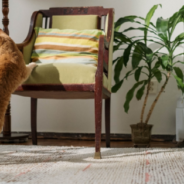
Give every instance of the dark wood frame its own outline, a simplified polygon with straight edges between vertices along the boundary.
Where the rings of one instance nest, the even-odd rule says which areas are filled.
[[[95,145],[95,158],[101,158],[100,150],[101,144],[101,132],[102,110],[102,99],[105,99],[105,114],[106,136],[106,146],[110,148],[110,105],[111,93],[107,89],[103,87],[103,73],[104,71],[108,78],[108,74],[109,47],[112,33],[113,19],[113,9],[105,9],[102,7],[67,7],[63,8],[51,8],[48,10],[42,10],[34,12],[32,16],[31,21],[29,32],[27,37],[23,43],[17,45],[22,52],[24,47],[30,42],[33,35],[36,19],[38,14],[41,13],[45,19],[45,26],[47,23],[48,18],[50,18],[50,28],[52,23],[52,16],[55,15],[98,15],[98,28],[100,29],[102,16],[109,16],[108,22],[108,26],[107,37],[102,35],[99,40],[99,53],[98,64],[95,79],[95,84],[83,85],[73,85],[51,84],[36,84],[38,85],[30,84],[24,84],[17,89],[14,94],[31,97],[31,122],[32,136],[33,144],[36,145],[37,143],[37,135],[36,128],[37,120],[36,122],[37,104],[37,98],[49,98],[66,99],[70,98],[75,99],[88,99],[92,98],[95,99]]]

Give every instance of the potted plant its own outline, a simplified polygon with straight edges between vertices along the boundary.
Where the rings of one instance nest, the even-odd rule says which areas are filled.
[[[117,92],[123,84],[130,76],[134,75],[135,83],[126,95],[126,99],[124,105],[124,109],[127,114],[129,109],[129,105],[135,93],[137,100],[139,100],[145,95],[143,104],[139,123],[131,125],[132,133],[132,138],[134,145],[141,146],[148,146],[151,138],[151,130],[153,125],[148,125],[151,115],[159,98],[164,90],[171,76],[175,78],[179,89],[184,93],[183,73],[181,69],[180,64],[184,64],[184,62],[177,60],[178,56],[184,55],[182,53],[175,55],[175,50],[184,43],[184,31],[173,39],[173,34],[178,23],[184,22],[184,5],[180,10],[175,13],[168,19],[164,19],[161,17],[158,18],[155,25],[151,20],[152,16],[153,16],[155,11],[160,5],[154,5],[150,10],[145,18],[140,17],[136,16],[128,16],[120,18],[115,24],[114,39],[114,52],[118,50],[122,50],[124,51],[122,55],[116,58],[112,63],[115,64],[114,71],[114,78],[115,84],[112,88],[112,92]],[[152,103],[150,107],[147,115],[145,119],[144,118],[145,110],[150,90],[150,86],[152,78],[156,78],[158,82],[164,81],[162,86],[159,91],[155,99]],[[120,75],[126,65],[131,61],[132,69],[125,74],[123,78],[120,79]],[[139,27],[130,27],[122,31],[119,31],[121,26],[126,22],[130,22]],[[144,33],[137,36],[129,37],[125,34],[130,31],[138,31]],[[152,50],[148,45],[152,43],[157,44],[157,50]],[[164,54],[162,50],[164,48],[168,51]],[[143,79],[139,79],[143,77]]]

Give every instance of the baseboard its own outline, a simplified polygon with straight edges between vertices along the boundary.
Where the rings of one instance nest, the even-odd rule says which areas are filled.
[[[93,133],[62,133],[44,132],[37,132],[38,138],[53,139],[60,139],[81,140],[94,140],[95,138],[95,134]],[[111,140],[114,141],[131,141],[131,134],[111,134]],[[152,140],[155,141],[173,141],[175,139],[175,135],[158,135],[154,134],[156,135],[152,135]],[[29,138],[31,138],[31,132],[11,132],[14,133],[18,133],[29,134]],[[102,140],[105,140],[105,134],[102,134]]]

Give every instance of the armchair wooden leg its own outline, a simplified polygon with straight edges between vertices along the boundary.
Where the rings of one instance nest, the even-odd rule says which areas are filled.
[[[95,93],[95,154],[94,158],[97,159],[101,159],[101,154],[100,150],[101,146],[101,130],[102,114],[102,95],[99,94],[101,93],[97,93],[96,95]]]
[[[107,98],[109,99],[105,99],[105,123],[106,137],[106,147],[110,147],[110,104],[111,98]]]
[[[33,145],[37,145],[37,99],[35,98],[31,98],[31,125],[32,139],[32,143]]]

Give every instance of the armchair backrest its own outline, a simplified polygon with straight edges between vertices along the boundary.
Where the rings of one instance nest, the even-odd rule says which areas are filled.
[[[106,9],[102,7],[65,7],[63,8],[51,8],[48,10],[41,10],[37,12],[34,12],[32,16],[32,21],[31,23],[33,28],[37,26],[40,27],[48,28],[69,29],[76,29],[80,30],[85,29],[104,29],[104,30],[106,34],[107,42],[109,42],[109,47],[105,52],[107,53],[106,62],[108,65],[108,72],[109,90],[111,90],[112,68],[112,62],[113,40],[113,24],[114,14],[113,9],[110,8]],[[33,32],[29,31],[31,36],[29,43],[23,49],[23,53],[26,63],[29,63],[32,49],[36,38],[34,31]],[[28,34],[27,41],[29,36]],[[101,18],[103,17],[104,19]]]
[[[62,29],[103,29],[102,26],[102,17],[106,18],[105,23],[106,27],[104,27],[108,41],[110,41],[112,35],[113,23],[113,10],[112,8],[94,7],[65,7],[63,8],[51,8],[48,10],[42,10],[38,11],[43,14],[43,18],[45,18],[45,22],[44,24],[45,28],[57,28],[55,27]],[[48,25],[48,19],[50,19],[49,26]]]

